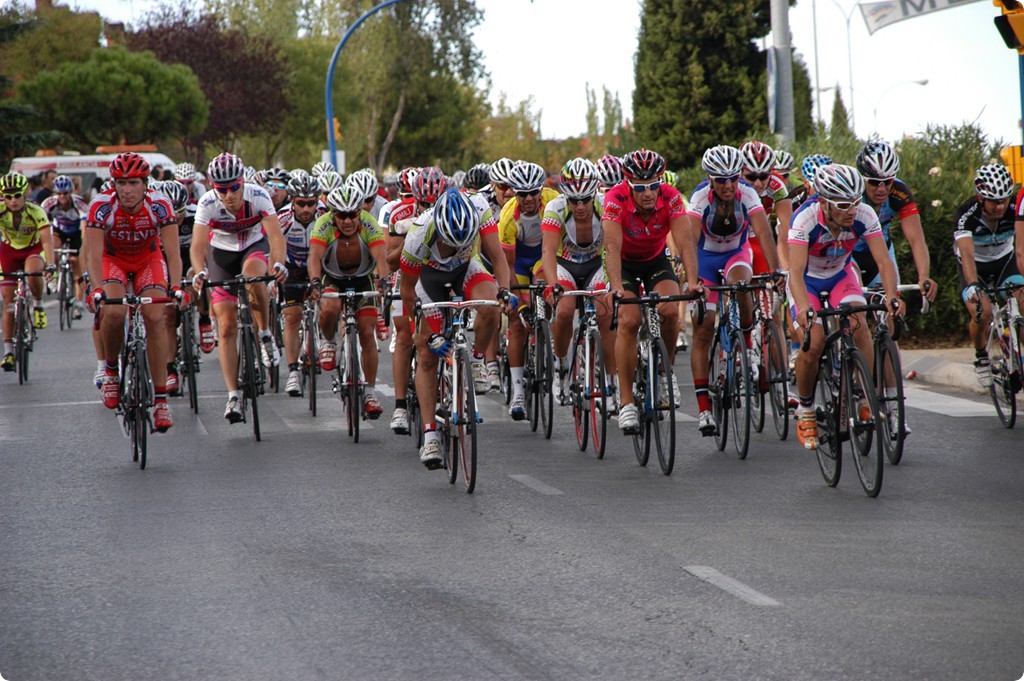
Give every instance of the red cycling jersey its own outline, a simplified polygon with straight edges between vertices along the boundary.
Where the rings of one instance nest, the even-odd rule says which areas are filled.
[[[649,219],[645,220],[637,216],[631,190],[626,181],[608,190],[605,194],[603,220],[620,224],[623,232],[621,255],[622,260],[640,262],[648,261],[664,253],[670,224],[674,219],[686,216],[686,208],[683,198],[678,190],[666,183],[661,184],[655,208]]]
[[[86,227],[104,230],[104,255],[131,261],[148,260],[148,254],[160,251],[160,230],[164,227],[176,223],[175,214],[169,202],[161,195],[147,192],[142,205],[134,214],[127,213],[121,205],[114,190],[96,196],[90,204]]]

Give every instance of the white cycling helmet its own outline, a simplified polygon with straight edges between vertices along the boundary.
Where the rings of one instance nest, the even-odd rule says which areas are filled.
[[[861,198],[865,190],[865,181],[858,169],[851,166],[836,164],[829,164],[817,168],[814,177],[814,185],[817,192],[824,199],[835,201],[853,201]]]
[[[181,211],[185,209],[189,200],[189,191],[184,185],[177,181],[164,181],[159,191],[164,194],[170,202],[175,212]]]
[[[740,147],[740,152],[743,158],[743,162],[744,168],[755,173],[769,173],[775,168],[776,160],[776,154],[770,146],[760,141],[753,140],[745,143]]]
[[[580,157],[569,160],[562,168],[559,177],[559,191],[568,198],[579,200],[585,200],[593,198],[596,194],[599,187],[598,170],[594,163],[586,159]]]
[[[506,157],[499,159],[492,164],[489,170],[489,177],[491,185],[498,184],[510,185],[509,175],[517,162]]]
[[[243,172],[244,182],[258,184],[262,185],[262,180],[259,172],[254,166],[246,166]]]
[[[378,195],[379,185],[377,178],[373,173],[365,169],[353,173],[348,177],[347,184],[355,187],[361,192],[364,201],[368,200]]]
[[[228,152],[224,152],[213,159],[208,166],[208,177],[215,184],[225,185],[234,183],[245,176],[247,168],[239,157]]]
[[[334,170],[329,170],[322,173],[315,178],[319,185],[322,194],[329,194],[336,189],[344,185],[345,183],[341,176]]]
[[[600,158],[596,165],[600,183],[606,187],[611,187],[620,184],[623,180],[622,162],[618,157],[610,154],[606,154]]]
[[[978,169],[974,178],[974,183],[980,196],[985,199],[997,201],[1001,201],[1012,196],[1014,192],[1014,182],[1011,175],[1005,166],[998,164],[983,165]]]
[[[327,196],[326,201],[327,205],[331,210],[342,212],[360,211],[363,203],[363,198],[357,188],[349,184],[345,184],[332,190]]]
[[[888,143],[881,141],[874,141],[866,143],[856,157],[856,167],[865,178],[889,180],[896,177],[900,167],[900,161],[894,149]]]
[[[785,174],[792,171],[795,165],[795,159],[792,154],[784,150],[776,150],[776,159],[774,169],[777,172]]]
[[[537,190],[544,186],[546,178],[546,173],[540,165],[533,163],[525,163],[514,166],[508,176],[508,185],[516,192],[529,192]]]
[[[737,148],[725,145],[719,145],[706,150],[702,158],[701,166],[705,173],[712,177],[731,177],[739,175],[743,167],[743,156]]]
[[[320,161],[313,166],[311,170],[311,176],[318,178],[322,174],[329,171],[336,172],[336,168],[330,162],[324,161]]]
[[[174,169],[174,175],[176,180],[183,181],[195,181],[196,169],[193,163],[183,162],[176,165]]]

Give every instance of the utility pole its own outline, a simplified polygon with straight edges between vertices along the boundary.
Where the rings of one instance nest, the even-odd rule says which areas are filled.
[[[771,0],[771,25],[776,71],[776,89],[775,98],[777,110],[776,120],[778,132],[784,143],[792,143],[795,139],[795,120],[793,96],[792,61],[788,15],[789,5],[787,0]]]

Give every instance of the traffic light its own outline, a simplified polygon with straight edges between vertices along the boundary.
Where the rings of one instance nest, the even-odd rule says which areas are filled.
[[[342,136],[341,127],[339,120],[335,117],[333,118],[334,134],[336,143],[340,144],[342,140]]]
[[[1024,6],[1017,0],[993,0],[993,5],[1001,9],[1002,15],[994,18],[994,22],[1006,45],[1024,56]]]
[[[1001,149],[1000,156],[1003,162],[1007,167],[1015,184],[1024,184],[1024,158],[1022,158],[1022,145],[1011,145]]]

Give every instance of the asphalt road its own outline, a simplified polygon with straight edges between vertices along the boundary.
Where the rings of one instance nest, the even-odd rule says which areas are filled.
[[[577,451],[567,410],[560,410],[551,442],[506,418],[496,396],[482,398],[480,478],[473,496],[420,465],[410,438],[391,435],[385,419],[368,425],[357,445],[344,432],[340,404],[323,390],[319,417],[310,418],[305,401],[274,394],[259,401],[265,439],[257,444],[248,426],[230,425],[221,417],[225,395],[214,355],[207,357],[200,376],[201,414],[193,417],[182,399],[172,400],[176,424],[170,433],[151,437],[148,469],[133,466],[127,441],[90,382],[94,365],[87,329],[46,329],[37,345],[30,384],[18,387],[14,374],[0,374],[0,674],[5,680],[276,679],[971,679],[1014,680],[1024,671],[1024,451],[1020,431],[1001,428],[990,405],[976,397],[913,386],[910,397],[913,432],[903,464],[887,468],[880,498],[865,498],[849,465],[837,489],[825,487],[812,456],[768,433],[755,436],[746,462],[698,435],[687,361],[676,361],[684,390],[677,467],[671,478],[637,465],[629,441],[613,431],[605,460]],[[385,352],[380,384],[392,382]]]

